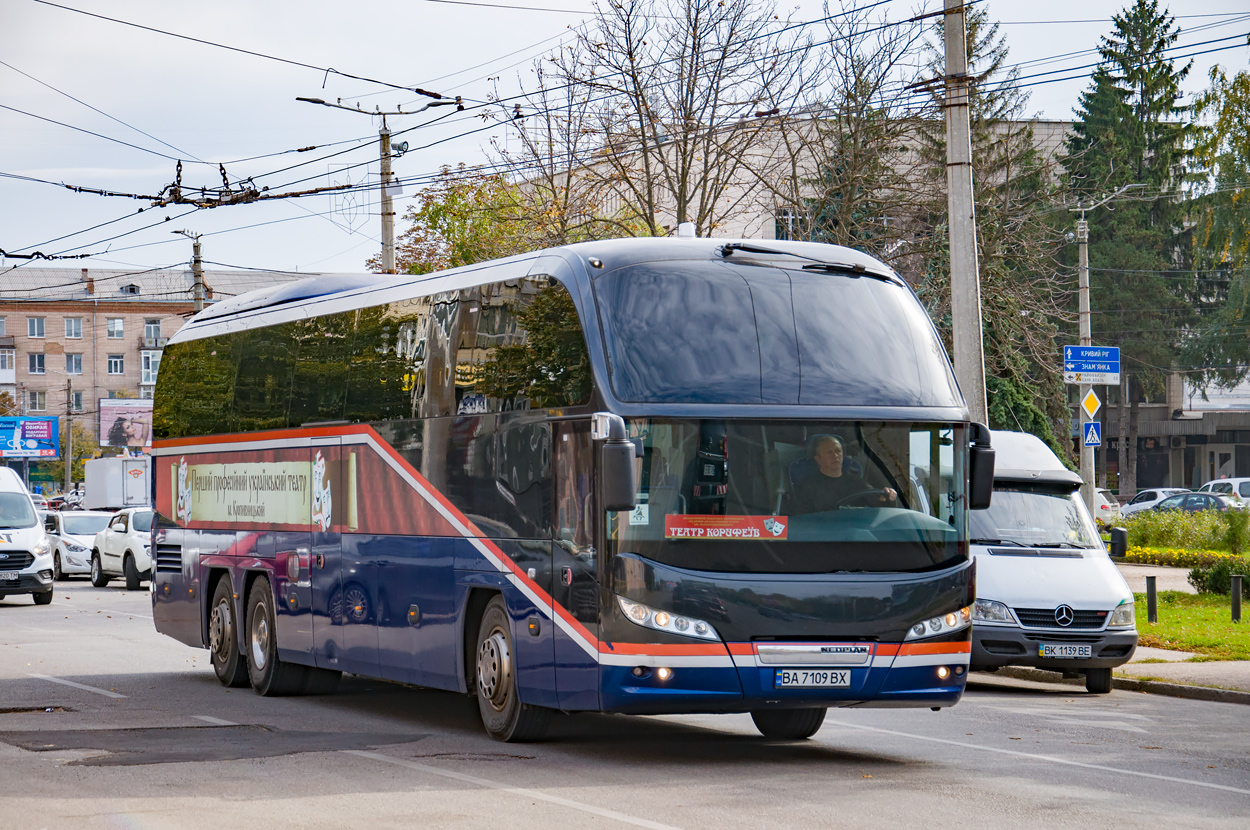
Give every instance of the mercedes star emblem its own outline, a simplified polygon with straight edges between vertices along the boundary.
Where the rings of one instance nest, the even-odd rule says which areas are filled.
[[[1066,605],[1061,605],[1055,609],[1054,618],[1058,625],[1064,627],[1070,626],[1075,621],[1075,615],[1073,609]]]

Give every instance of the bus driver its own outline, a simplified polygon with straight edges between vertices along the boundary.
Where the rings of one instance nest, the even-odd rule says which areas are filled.
[[[797,515],[835,510],[846,502],[853,502],[862,506],[867,502],[853,497],[868,493],[879,492],[878,500],[883,504],[895,504],[898,496],[894,489],[887,487],[877,491],[858,476],[844,470],[845,453],[841,440],[834,435],[824,435],[816,439],[813,446],[811,458],[818,469],[798,482],[793,499],[792,512]]]

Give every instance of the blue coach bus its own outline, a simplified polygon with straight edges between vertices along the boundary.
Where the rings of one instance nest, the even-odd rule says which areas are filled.
[[[974,586],[968,547],[967,509],[988,503],[994,461],[987,429],[971,421],[934,327],[908,286],[882,263],[853,250],[811,243],[672,239],[593,241],[421,276],[317,277],[224,301],[196,316],[167,344],[154,403],[154,619],[160,632],[208,650],[219,681],[270,695],[332,692],[343,672],[475,695],[486,731],[500,740],[535,740],[556,710],[638,713],[749,712],[766,737],[801,740],[817,731],[829,706],[945,707],[957,703],[965,687]]]

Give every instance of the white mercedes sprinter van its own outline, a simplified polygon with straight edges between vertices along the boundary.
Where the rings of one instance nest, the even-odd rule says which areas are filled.
[[[1109,557],[1080,494],[1081,478],[1067,469],[1040,439],[1028,433],[993,431],[992,441],[996,456],[992,506],[970,512],[972,552],[976,563],[977,588],[973,614],[971,670],[991,670],[1010,665],[1083,673],[1088,692],[1105,693],[1111,691],[1112,669],[1129,661],[1137,645],[1133,594]]]
[[[7,467],[0,467],[0,600],[9,594],[32,594],[36,605],[46,605],[51,603],[53,596],[53,564],[51,546],[36,512],[30,495],[17,471]]]

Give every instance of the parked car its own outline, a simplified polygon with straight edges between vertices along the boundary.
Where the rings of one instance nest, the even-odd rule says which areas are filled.
[[[993,431],[992,442],[995,452],[994,491],[990,508],[970,511],[971,549],[977,571],[976,598],[973,611],[971,669],[992,671],[1004,666],[1024,666],[1084,674],[1089,693],[1111,692],[1112,669],[1129,661],[1137,645],[1133,594],[1109,557],[1080,494],[1081,477],[1067,469],[1039,438],[1025,433]]]
[[[62,581],[72,574],[88,574],[91,569],[91,552],[96,534],[105,528],[113,517],[112,513],[100,511],[81,511],[65,510],[61,512],[49,512],[45,520],[45,528],[53,549],[53,573],[55,581]]]
[[[1179,494],[1187,493],[1192,491],[1184,488],[1152,488],[1138,492],[1127,504],[1121,506],[1121,516],[1126,517],[1138,512],[1152,508],[1165,498]]]
[[[31,594],[36,605],[46,605],[51,603],[53,596],[53,582],[51,546],[30,495],[17,471],[7,467],[0,467],[0,600],[8,594]]]
[[[1224,496],[1207,493],[1192,492],[1174,495],[1164,499],[1149,509],[1157,511],[1168,510],[1182,510],[1186,512],[1198,512],[1208,510],[1225,511],[1231,509],[1241,509],[1241,505]]]
[[[1121,517],[1121,508],[1117,499],[1109,489],[1097,488],[1095,492],[1095,520],[1102,529],[1110,527]]]
[[[1250,500],[1250,478],[1230,478],[1210,481],[1200,487],[1198,492],[1205,492],[1222,495],[1241,501]]]
[[[104,587],[116,576],[124,577],[127,589],[138,590],[141,581],[150,579],[152,564],[150,553],[151,532],[154,516],[152,509],[145,508],[127,508],[115,514],[106,527],[94,537],[91,561],[91,582],[94,587]]]

